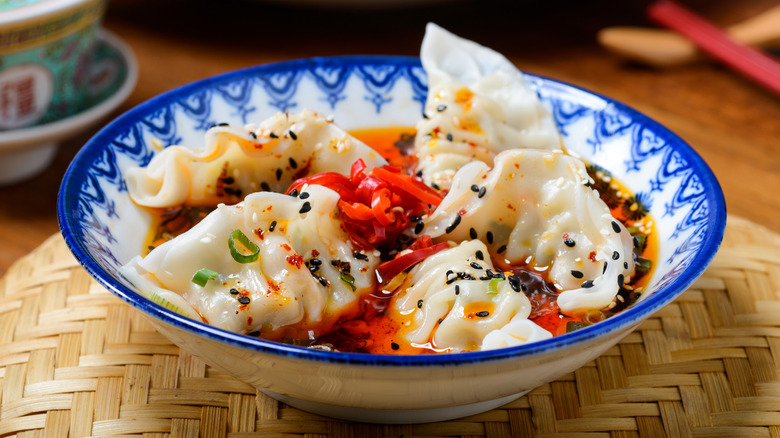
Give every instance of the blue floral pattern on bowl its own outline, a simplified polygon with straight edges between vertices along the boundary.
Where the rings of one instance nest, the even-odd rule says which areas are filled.
[[[497,351],[438,356],[368,358],[364,355],[305,350],[229,333],[186,319],[143,298],[117,274],[118,267],[140,252],[151,218],[129,200],[122,174],[129,167],[146,165],[154,155],[153,139],[165,145],[180,144],[198,148],[208,127],[218,122],[239,125],[263,120],[278,111],[297,111],[307,108],[335,116],[335,122],[347,130],[383,126],[413,126],[420,117],[427,91],[426,76],[418,59],[405,57],[362,56],[299,60],[255,67],[214,77],[173,90],[142,104],[119,117],[94,136],[77,155],[66,174],[59,195],[59,221],[67,244],[86,269],[102,284],[134,306],[181,328],[252,349],[319,360],[362,364],[423,365],[485,361],[553,349],[637,323],[682,293],[703,271],[718,248],[725,226],[725,205],[718,182],[701,158],[684,142],[661,125],[618,102],[555,80],[528,74],[528,80],[551,111],[561,131],[567,149],[610,172],[632,190],[654,217],[663,245],[651,284],[653,300],[646,299],[611,319],[579,331],[539,343]]]

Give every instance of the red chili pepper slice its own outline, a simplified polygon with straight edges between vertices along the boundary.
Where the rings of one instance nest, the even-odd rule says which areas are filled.
[[[448,243],[444,242],[431,246],[415,250],[409,253],[399,256],[392,260],[385,262],[378,266],[376,270],[381,282],[388,282],[397,275],[417,263],[441,251],[449,248]]]

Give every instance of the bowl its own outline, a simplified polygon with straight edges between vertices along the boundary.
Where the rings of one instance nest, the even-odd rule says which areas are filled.
[[[119,37],[102,29],[98,34],[83,90],[86,98],[79,112],[48,123],[10,130],[0,132],[0,186],[13,184],[33,177],[43,171],[53,161],[59,143],[92,126],[124,102],[135,86],[138,68],[133,52]]]
[[[8,130],[55,121],[80,112],[88,96],[86,86],[97,34],[108,0],[13,0],[0,3],[0,130]]]
[[[201,145],[206,128],[215,123],[242,124],[259,121],[278,111],[294,111],[307,108],[335,116],[336,122],[345,129],[414,125],[419,118],[426,98],[426,76],[418,58],[374,56],[305,59],[254,67],[213,77],[167,92],[130,110],[106,126],[85,145],[68,168],[60,190],[58,212],[62,233],[73,254],[97,281],[147,317],[158,330],[183,349],[284,403],[318,414],[361,422],[412,423],[446,420],[483,412],[510,402],[534,388],[569,373],[603,353],[659,309],[671,302],[700,276],[718,249],[725,227],[725,205],[720,187],[709,168],[685,142],[655,121],[618,102],[571,85],[531,74],[526,77],[555,117],[568,150],[611,172],[641,198],[655,219],[660,243],[659,255],[647,291],[636,304],[603,322],[548,340],[505,349],[453,354],[413,356],[375,355],[322,351],[267,341],[225,331],[185,317],[148,300],[116,273],[120,265],[141,252],[142,240],[149,226],[150,216],[130,202],[122,175],[129,167],[147,164],[154,154],[153,138],[165,144]]]

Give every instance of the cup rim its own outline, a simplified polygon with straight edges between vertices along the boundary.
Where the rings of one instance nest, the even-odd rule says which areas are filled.
[[[39,1],[23,5],[0,12],[0,31],[3,31],[7,27],[20,24],[29,21],[37,21],[52,16],[63,14],[84,4],[100,2],[104,0],[39,0]]]

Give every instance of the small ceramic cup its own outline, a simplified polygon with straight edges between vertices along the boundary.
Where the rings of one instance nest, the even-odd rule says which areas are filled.
[[[97,34],[108,0],[8,0],[0,2],[0,130],[4,131],[52,122],[77,113],[82,110],[86,100],[88,75]]]

